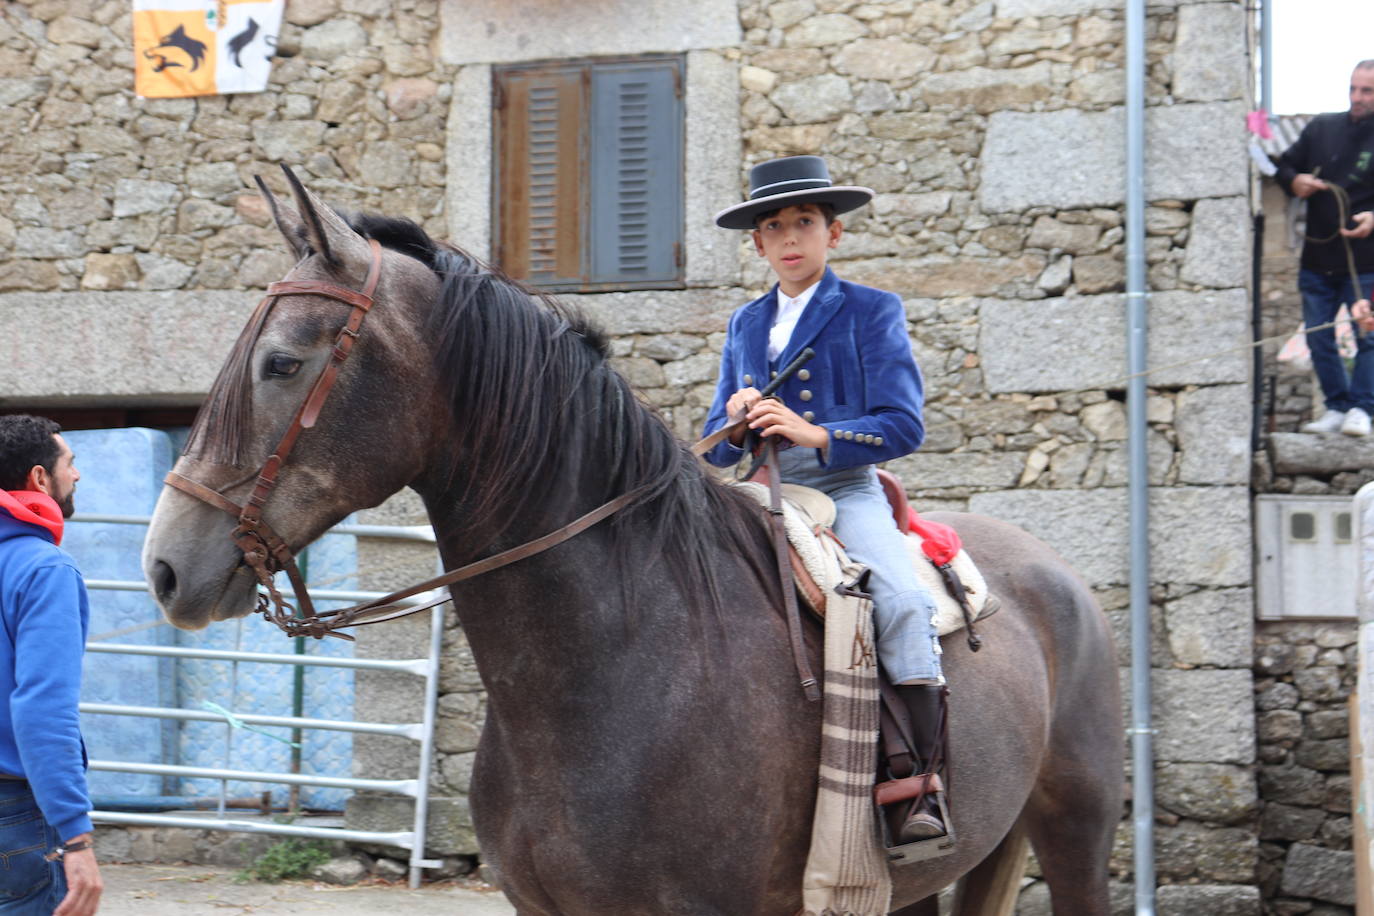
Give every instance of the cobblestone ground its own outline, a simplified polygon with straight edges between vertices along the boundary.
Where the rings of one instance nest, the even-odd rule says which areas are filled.
[[[360,916],[403,911],[409,916],[508,916],[515,912],[499,891],[480,883],[441,882],[412,891],[404,884],[377,883],[345,887],[303,881],[274,884],[236,882],[234,870],[196,865],[102,864],[101,870],[106,886],[99,911],[102,916],[187,916],[234,913],[269,914],[328,913],[338,916]]]

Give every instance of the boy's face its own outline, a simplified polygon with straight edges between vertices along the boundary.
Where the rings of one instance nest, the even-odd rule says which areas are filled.
[[[820,279],[825,270],[829,249],[836,248],[842,233],[842,223],[836,219],[827,226],[822,208],[810,202],[784,208],[777,213],[760,220],[752,235],[758,255],[766,258],[778,276],[780,288],[787,296],[796,296]]]

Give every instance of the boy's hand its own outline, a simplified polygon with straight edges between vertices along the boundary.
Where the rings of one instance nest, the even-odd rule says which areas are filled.
[[[750,410],[748,415],[749,427],[758,431],[763,436],[781,435],[797,445],[812,448],[825,448],[829,442],[829,434],[826,429],[806,421],[779,400],[769,398],[757,402]]]
[[[733,422],[738,417],[749,410],[760,400],[761,392],[752,386],[737,390],[728,400],[726,407],[727,422]],[[737,447],[742,446],[746,433],[746,429],[743,425],[732,431],[728,438],[731,443]]]

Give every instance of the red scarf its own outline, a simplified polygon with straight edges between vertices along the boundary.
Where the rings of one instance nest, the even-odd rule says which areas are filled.
[[[6,511],[17,520],[38,526],[53,534],[55,544],[60,545],[63,535],[64,521],[61,509],[51,497],[42,492],[25,490],[15,491],[0,490],[0,510]]]

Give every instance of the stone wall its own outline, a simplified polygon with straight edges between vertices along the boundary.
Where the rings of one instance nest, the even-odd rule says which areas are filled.
[[[1255,680],[1261,808],[1259,822],[1260,853],[1259,884],[1273,914],[1304,913],[1313,905],[1325,913],[1354,912],[1329,905],[1354,905],[1349,724],[1348,701],[1355,688],[1357,654],[1355,621],[1340,624],[1270,623],[1260,625],[1256,637]]]
[[[744,165],[791,152],[824,154],[837,178],[875,187],[879,199],[850,219],[834,263],[844,277],[901,293],[929,392],[929,437],[921,452],[895,463],[922,509],[969,509],[1017,522],[1052,543],[1081,570],[1112,616],[1126,662],[1126,512],[1123,180],[1124,23],[1120,0],[747,0],[679,7],[705,19],[697,29],[664,28],[655,5],[617,4],[620,33],[642,36],[642,50],[686,52],[689,155],[688,289],[574,297],[613,333],[615,362],[684,439],[695,438],[712,393],[726,316],[768,285],[764,264],[732,236],[709,227],[709,213],[736,200]],[[241,310],[290,264],[250,184],[255,173],[278,185],[276,162],[287,162],[332,203],[410,217],[485,254],[490,241],[489,65],[504,60],[605,53],[599,32],[557,27],[576,7],[550,9],[541,29],[503,20],[505,4],[423,0],[292,0],[266,94],[161,102],[132,97],[127,4],[26,0],[0,8],[0,97],[26,129],[0,137],[0,313],[20,323],[60,312],[84,316],[164,290],[189,311],[168,321],[175,333],[226,351],[241,318],[216,326],[188,310],[210,292],[241,297]],[[1152,365],[1148,403],[1161,881],[1174,912],[1254,912],[1261,865],[1253,719],[1235,714],[1253,705],[1248,357],[1214,351],[1249,341],[1250,194],[1243,131],[1248,68],[1245,10],[1238,2],[1155,4],[1148,23],[1147,251]],[[194,400],[208,383],[206,360],[165,347],[157,362],[178,368],[156,393],[140,387],[137,365],[113,380],[82,376],[69,366],[122,362],[118,335],[77,351],[59,334],[39,366],[24,373],[0,364],[0,391],[83,402],[119,392]],[[481,696],[458,631],[450,631],[435,782],[442,812],[430,839],[437,852],[471,852],[464,797]],[[430,554],[363,544],[370,586],[429,572]],[[414,655],[424,623],[368,633],[359,651]],[[349,815],[361,826],[395,823],[404,806],[362,797]],[[411,753],[359,741],[358,772],[376,774]],[[361,681],[360,710],[412,701]],[[410,522],[417,508],[404,498],[378,510],[378,517]],[[1117,877],[1129,882],[1129,847],[1121,849]],[[464,41],[484,31],[500,41]]]

